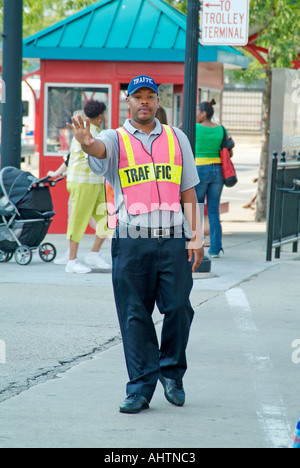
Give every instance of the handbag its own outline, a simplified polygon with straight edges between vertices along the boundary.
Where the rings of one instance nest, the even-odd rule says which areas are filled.
[[[224,181],[225,186],[229,187],[233,187],[237,184],[238,180],[236,172],[230,154],[230,150],[234,148],[235,144],[231,137],[227,137],[224,126],[223,129],[224,135],[220,151],[220,156],[222,164],[223,175]]]

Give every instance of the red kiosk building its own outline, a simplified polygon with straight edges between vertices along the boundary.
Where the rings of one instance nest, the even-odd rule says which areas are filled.
[[[142,74],[152,75],[160,86],[160,96],[161,104],[167,111],[169,124],[177,126],[181,123],[184,79],[186,31],[186,17],[162,0],[101,0],[88,8],[49,28],[24,40],[23,57],[40,59],[41,96],[38,103],[39,131],[36,135],[40,156],[39,167],[41,177],[61,165],[63,156],[67,154],[72,136],[66,125],[75,111],[81,110],[86,99],[94,98],[104,102],[108,106],[104,128],[118,128],[127,117],[127,106],[125,102],[125,92],[129,83],[133,77]],[[249,60],[232,47],[210,46],[201,46],[199,40],[198,75],[199,101],[214,97],[218,104],[216,114],[221,119],[221,94],[223,90],[224,67],[233,67],[246,68]],[[64,184],[59,184],[53,192],[54,207],[57,214],[54,220],[51,232],[65,233],[67,225],[67,205],[68,195]]]

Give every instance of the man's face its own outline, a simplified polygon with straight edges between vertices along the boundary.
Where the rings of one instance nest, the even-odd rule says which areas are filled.
[[[127,98],[127,103],[129,104],[131,112],[131,118],[136,122],[140,124],[147,124],[153,122],[158,108],[159,100],[158,96],[154,91],[149,88],[141,88],[132,95]]]

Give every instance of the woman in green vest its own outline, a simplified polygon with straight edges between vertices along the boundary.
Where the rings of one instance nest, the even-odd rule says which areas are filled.
[[[200,183],[196,188],[198,203],[204,204],[207,198],[208,213],[210,228],[210,248],[209,253],[212,258],[218,258],[223,250],[222,245],[222,230],[220,218],[220,202],[224,184],[220,154],[220,149],[224,135],[223,127],[212,122],[212,118],[214,114],[214,110],[213,106],[217,103],[213,100],[210,102],[201,102],[197,111],[196,136],[196,145],[195,152],[196,162]]]

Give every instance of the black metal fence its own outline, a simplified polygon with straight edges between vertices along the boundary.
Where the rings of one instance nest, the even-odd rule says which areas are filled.
[[[282,151],[280,162],[278,159],[278,153],[274,152],[270,193],[267,244],[267,261],[271,261],[273,249],[275,249],[275,258],[280,258],[282,245],[291,244],[294,253],[298,252],[298,243],[300,240],[300,152],[297,160],[292,160],[286,161],[286,154]]]

